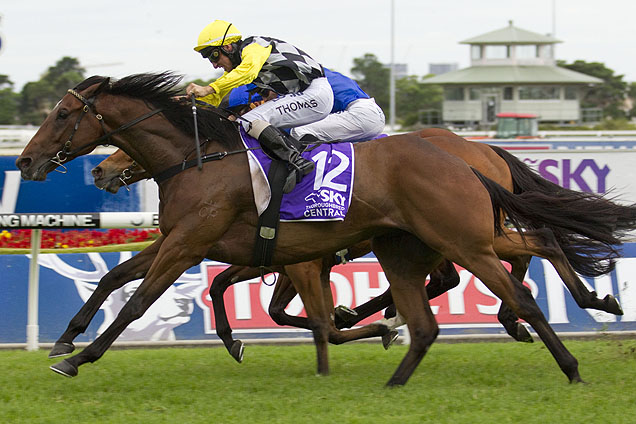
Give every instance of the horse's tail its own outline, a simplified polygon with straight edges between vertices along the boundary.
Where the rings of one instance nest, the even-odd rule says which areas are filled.
[[[636,220],[636,209],[634,205],[621,205],[602,195],[591,193],[584,193],[564,188],[542,177],[535,171],[509,152],[497,146],[489,145],[508,165],[513,181],[514,193],[518,194],[531,191],[539,192],[550,195],[555,194],[560,196],[577,198],[586,214],[586,216],[604,222],[605,226],[597,229],[598,232],[605,230],[609,232],[604,240],[602,236],[597,240],[610,242],[611,238],[623,238],[626,233],[634,229]]]
[[[566,189],[542,177],[535,171],[512,154],[504,149],[493,145],[488,145],[491,149],[505,161],[510,171],[513,183],[513,193],[518,194],[529,191],[537,191],[545,193],[555,193]]]
[[[527,191],[516,194],[511,193],[474,169],[473,170],[490,193],[495,217],[495,230],[501,235],[500,219],[502,212],[518,230],[548,228],[552,230],[562,250],[575,270],[581,274],[588,276],[598,276],[610,272],[614,267],[616,258],[620,256],[618,249],[626,232],[636,228],[636,206],[623,206],[595,194],[579,192],[564,189],[551,192]]]

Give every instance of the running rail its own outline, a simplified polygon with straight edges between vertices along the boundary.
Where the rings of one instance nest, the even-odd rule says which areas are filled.
[[[0,230],[23,229],[32,229],[31,244],[31,255],[29,267],[28,300],[26,335],[27,339],[26,350],[33,351],[39,349],[39,332],[38,315],[39,293],[39,274],[38,257],[41,245],[41,233],[43,229],[119,228],[152,228],[158,226],[158,213],[146,212],[104,212],[100,213],[0,213]]]

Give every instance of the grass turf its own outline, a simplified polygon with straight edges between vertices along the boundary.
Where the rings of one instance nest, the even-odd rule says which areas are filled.
[[[593,422],[632,423],[636,414],[636,340],[599,339],[586,341],[566,341],[566,345],[579,360],[581,375],[588,384],[569,384],[543,344],[491,343],[434,344],[405,387],[389,388],[383,387],[407,351],[405,346],[395,346],[385,352],[379,344],[359,344],[330,347],[331,376],[315,377],[315,351],[312,345],[282,346],[247,346],[244,363],[238,364],[221,348],[178,348],[111,350],[97,362],[83,365],[77,378],[69,379],[53,373],[47,366],[55,362],[46,358],[47,352],[0,351],[3,371],[0,375],[0,423],[55,423],[66,422],[129,423],[407,423],[570,423]]]

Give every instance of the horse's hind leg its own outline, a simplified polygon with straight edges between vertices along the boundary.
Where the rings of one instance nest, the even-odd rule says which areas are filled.
[[[441,260],[441,256],[423,244],[416,238],[406,233],[395,233],[378,237],[373,240],[374,251],[391,285],[391,289],[394,301],[399,312],[406,320],[411,339],[408,352],[393,375],[387,383],[388,386],[404,385],[424,356],[438,335],[439,329],[429,304],[424,283],[424,279]]]
[[[456,270],[454,264],[445,258],[440,265],[433,270],[430,275],[430,281],[427,285],[426,289],[429,300],[435,298],[460,284],[460,277]]]
[[[552,329],[532,296],[527,289],[521,288],[521,283],[505,270],[498,257],[493,253],[479,252],[472,250],[462,259],[466,262],[460,264],[476,276],[497,296],[505,303],[520,317],[529,323],[539,335],[557,362],[559,366],[571,382],[582,382],[578,370],[578,362],[566,348]]]
[[[510,336],[520,342],[532,343],[533,339],[530,333],[524,325],[520,322],[518,317],[509,306],[502,302],[497,315],[499,321]],[[523,281],[528,268],[531,256],[525,255],[521,255],[503,259],[507,260],[511,265],[511,273],[517,281]],[[521,285],[520,288],[523,289],[528,290],[525,286]]]
[[[73,352],[75,348],[73,342],[78,335],[84,332],[103,303],[113,291],[120,288],[131,281],[144,277],[156,255],[163,240],[163,235],[145,249],[128,260],[118,265],[101,278],[95,290],[78,312],[70,321],[67,328],[55,343],[52,349],[49,353],[48,358],[54,358],[64,356]]]
[[[598,298],[596,292],[587,289],[568,260],[551,230],[546,228],[529,231],[525,233],[523,239],[518,232],[509,231],[506,236],[495,237],[494,249],[501,259],[523,257],[527,255],[542,257],[548,260],[554,267],[580,308],[591,308],[622,316],[623,311],[615,297],[609,294],[602,299]],[[518,279],[522,280],[523,276],[513,274]]]

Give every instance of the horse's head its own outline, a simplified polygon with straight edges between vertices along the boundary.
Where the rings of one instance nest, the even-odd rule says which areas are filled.
[[[66,94],[49,114],[16,161],[16,167],[21,170],[22,179],[41,181],[45,179],[48,173],[75,157],[89,153],[96,145],[90,145],[90,141],[98,138],[104,131],[102,117],[95,110],[94,102],[99,93],[109,84],[109,78],[99,77],[91,77]]]
[[[123,151],[119,149],[101,162],[91,172],[93,176],[95,185],[99,188],[115,194],[121,186],[133,184],[143,179],[151,178],[150,174],[146,171]]]
[[[16,165],[26,180],[44,180],[49,172],[78,156],[90,153],[97,145],[107,143],[115,145],[123,149],[149,172],[155,174],[171,164],[177,164],[194,151],[194,136],[198,134],[210,146],[217,145],[216,149],[236,149],[241,145],[239,135],[234,123],[216,108],[202,108],[197,113],[198,118],[195,130],[194,115],[189,103],[181,101],[179,96],[181,76],[168,72],[154,74],[141,74],[131,75],[110,83],[109,79],[102,77],[91,77],[66,95],[49,115],[17,160]]]

